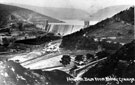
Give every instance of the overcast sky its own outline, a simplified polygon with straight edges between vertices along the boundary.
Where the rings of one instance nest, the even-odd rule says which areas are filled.
[[[0,4],[1,2],[4,3],[17,3],[22,4],[33,5],[38,6],[53,7],[61,7],[72,8],[87,9],[91,7],[92,6],[102,6],[104,7],[114,5],[135,5],[135,0],[0,0]]]

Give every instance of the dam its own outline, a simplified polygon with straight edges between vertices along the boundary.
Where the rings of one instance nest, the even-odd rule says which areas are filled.
[[[44,24],[43,23],[41,27],[42,29],[42,30],[46,31],[48,33],[52,33],[56,35],[65,36],[66,35],[71,34],[85,28],[91,25],[93,25],[97,23],[97,21],[85,21],[71,20],[67,20],[65,21],[63,22],[65,23],[48,23],[48,22],[47,20]]]
[[[51,24],[50,25],[48,32],[53,33],[57,35],[65,36],[66,35],[73,33],[77,31],[79,31],[79,30],[84,28],[83,25],[76,25],[62,24],[53,24],[55,23]]]

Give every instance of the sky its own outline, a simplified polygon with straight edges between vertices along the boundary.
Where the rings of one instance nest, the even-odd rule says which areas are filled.
[[[89,9],[91,7],[95,6],[99,7],[97,6],[101,7],[99,6],[105,7],[115,5],[135,5],[135,0],[0,0],[0,3],[15,3],[22,4],[31,5],[45,7],[57,7],[72,8],[85,9]]]

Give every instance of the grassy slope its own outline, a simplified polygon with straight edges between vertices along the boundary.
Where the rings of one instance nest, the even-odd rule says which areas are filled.
[[[4,25],[8,23],[9,21],[9,16],[11,16],[12,14],[13,19],[24,20],[28,20],[28,19],[32,22],[38,21],[42,21],[42,22],[47,19],[49,22],[56,22],[54,23],[59,22],[61,22],[59,20],[46,16],[33,11],[26,9],[15,6],[8,5],[0,4],[0,25]]]
[[[79,45],[91,44],[93,42],[93,44],[90,46],[94,45],[94,42],[91,40],[91,37],[100,37],[98,38],[107,37],[118,37],[114,40],[112,41],[122,42],[126,43],[131,41],[132,39],[133,41],[134,34],[133,32],[134,28],[133,30],[134,14],[134,9],[132,6],[130,9],[123,11],[122,11],[111,18],[110,18],[103,20],[95,25],[84,29],[85,30],[81,30],[73,34],[65,36],[64,38],[63,36],[63,40],[61,46],[62,48],[73,49],[78,49],[75,47],[81,46]],[[79,48],[83,49],[87,49],[85,47],[87,46],[83,46]],[[89,48],[90,50],[90,47]]]

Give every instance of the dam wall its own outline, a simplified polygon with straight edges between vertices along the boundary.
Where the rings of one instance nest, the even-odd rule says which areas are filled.
[[[61,24],[50,24],[47,30],[49,32],[53,33],[57,35],[58,34],[64,36],[75,32],[81,30],[79,29],[83,29],[85,27],[82,25],[75,25]]]

